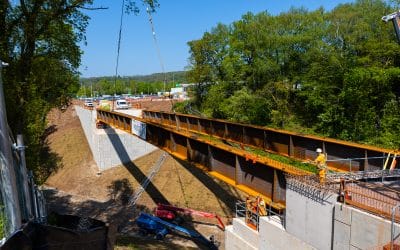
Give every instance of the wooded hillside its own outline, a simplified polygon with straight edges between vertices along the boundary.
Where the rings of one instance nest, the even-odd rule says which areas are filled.
[[[400,84],[400,47],[397,43],[392,24],[381,22],[382,16],[394,12],[399,5],[378,0],[359,0],[354,3],[339,5],[331,11],[326,11],[322,8],[315,11],[308,11],[304,9],[292,9],[275,17],[267,12],[257,14],[247,13],[239,20],[228,25],[219,24],[210,31],[205,33],[201,39],[189,42],[191,56],[190,61],[189,81],[199,83],[192,104],[208,116],[242,122],[277,127],[354,141],[370,143],[387,147],[398,148],[400,144],[400,108],[399,104]]]

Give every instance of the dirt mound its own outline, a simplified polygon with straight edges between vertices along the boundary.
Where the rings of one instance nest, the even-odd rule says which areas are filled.
[[[234,211],[234,204],[237,199],[244,199],[244,194],[223,182],[211,177],[199,169],[189,164],[168,156],[153,180],[138,201],[135,210],[126,205],[129,200],[157,161],[164,152],[160,150],[155,151],[133,162],[101,172],[96,165],[77,116],[73,106],[62,112],[54,109],[48,116],[49,126],[54,126],[54,131],[49,137],[51,150],[61,156],[63,165],[58,172],[53,174],[45,183],[50,189],[46,192],[50,209],[60,212],[69,213],[101,219],[119,228],[119,232],[132,236],[135,231],[134,218],[142,211],[151,213],[158,202],[170,203],[178,206],[216,213],[222,217],[225,223],[229,223]],[[223,243],[223,232],[216,227],[216,222],[195,217],[186,222],[185,226],[197,230],[205,236],[214,235],[217,240]],[[171,243],[191,247],[200,247],[195,245],[188,239],[180,237],[169,235],[167,239]],[[153,249],[142,245],[140,249]],[[152,102],[154,108],[158,105],[165,105]],[[150,246],[154,242],[150,239]],[[122,247],[116,249],[130,249]]]
[[[177,100],[169,99],[143,99],[139,100],[133,100],[130,102],[132,107],[140,108],[145,110],[154,111],[159,111],[170,112],[172,109],[174,104],[178,102]]]

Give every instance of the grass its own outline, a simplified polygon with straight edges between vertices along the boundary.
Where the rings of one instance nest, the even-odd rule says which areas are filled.
[[[171,249],[186,250],[193,250],[198,248],[188,247],[182,246],[174,244],[165,240],[157,241],[159,240],[154,240],[153,237],[149,236],[140,237],[122,236],[118,236],[114,248],[116,250],[167,250]]]
[[[248,146],[244,146],[244,149],[248,152],[252,153],[256,155],[269,158],[273,160],[278,161],[285,164],[290,165],[299,169],[305,170],[305,171],[313,173],[317,173],[317,168],[315,165],[297,160],[289,157],[284,156],[277,154],[270,153],[258,148]],[[235,147],[240,147],[240,145],[236,143],[229,143],[231,144]]]
[[[284,156],[277,154],[271,153],[259,148],[248,146],[240,147],[242,146],[238,143],[232,142],[228,142],[212,136],[200,134],[195,133],[197,137],[207,141],[224,144],[228,144],[228,145],[239,149],[243,149],[248,152],[254,154],[258,156],[270,158],[271,159],[303,170],[309,172],[313,173],[317,173],[318,171],[317,167],[315,165],[297,160],[289,157]]]
[[[4,211],[4,206],[2,205],[0,205],[0,239],[3,239],[6,235],[5,236],[6,226],[6,219]]]

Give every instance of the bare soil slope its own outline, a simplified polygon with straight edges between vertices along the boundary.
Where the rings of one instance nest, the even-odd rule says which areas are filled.
[[[130,236],[135,236],[135,229],[134,220],[140,211],[152,212],[158,202],[162,202],[215,213],[221,216],[227,224],[233,215],[235,200],[244,198],[244,194],[228,185],[208,175],[194,166],[176,159],[168,155],[160,170],[138,201],[135,210],[126,205],[128,201],[153,166],[164,152],[160,150],[155,151],[131,163],[104,171],[100,173],[95,163],[78,118],[73,107],[71,105],[64,113],[56,109],[50,113],[48,119],[51,126],[55,126],[55,132],[49,136],[51,150],[58,154],[62,159],[63,166],[47,180],[46,185],[48,189],[46,193],[50,209],[62,213],[71,213],[83,216],[87,216],[103,220],[118,228],[119,233],[128,236],[119,241],[119,246],[115,249],[132,249],[132,245],[139,244],[141,249],[160,249],[152,238],[141,239],[140,244],[137,237],[129,241]],[[196,217],[187,219],[184,226],[197,230],[205,236],[215,235],[216,239],[222,243],[221,248],[223,250],[223,232],[216,227],[216,221]],[[200,247],[189,240],[178,236],[169,235],[165,241],[173,244],[177,244],[183,248]]]

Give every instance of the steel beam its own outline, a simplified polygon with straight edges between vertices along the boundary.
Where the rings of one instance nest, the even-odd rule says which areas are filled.
[[[285,186],[274,184],[274,173],[283,176],[283,172],[289,171],[290,167],[276,162],[259,159],[259,161],[249,160],[243,150],[234,150],[223,145],[219,145],[211,141],[195,138],[184,131],[178,131],[175,124],[173,129],[163,124],[170,123],[172,116],[162,116],[155,114],[152,121],[147,120],[146,141],[168,152],[178,158],[190,162],[206,171],[211,175],[239,189],[252,195],[260,195],[265,199],[268,204],[277,209],[284,209],[285,205],[285,199],[278,198],[274,198],[273,194],[280,194],[285,191]],[[120,113],[98,110],[97,119],[112,126],[117,126],[120,120],[128,117]],[[154,121],[154,117],[164,117],[164,121],[161,124]],[[122,129],[130,133],[130,126],[118,126]],[[139,118],[130,117],[130,119],[137,119],[141,121],[146,121]],[[178,123],[185,122],[182,118]]]
[[[383,156],[393,151],[392,150],[323,137],[301,134],[288,131],[249,125],[242,124],[221,120],[204,118],[191,115],[150,111],[143,111],[143,117],[145,121],[157,123],[163,126],[172,126],[159,118],[163,115],[172,114],[175,116],[176,121],[179,121],[179,125],[173,125],[180,128],[178,129],[210,136],[241,144],[259,148],[264,150],[302,160],[310,160],[316,157],[315,148],[322,148],[328,157],[330,167],[345,171],[349,171],[350,167],[355,170],[374,170],[382,168],[382,160],[377,159],[369,160],[372,157]],[[351,162],[343,160],[352,158],[365,158],[355,160]],[[396,165],[400,167],[400,160]]]

